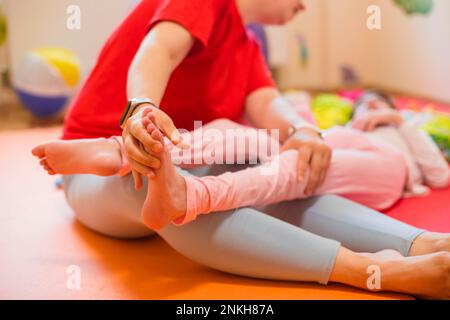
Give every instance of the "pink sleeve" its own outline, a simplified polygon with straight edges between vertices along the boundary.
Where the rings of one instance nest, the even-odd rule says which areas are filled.
[[[424,132],[418,129],[412,125],[405,122],[399,127],[399,131],[407,143],[415,160],[419,166],[422,172],[422,174],[426,182],[430,187],[441,188],[448,186],[450,178],[450,169],[441,152],[437,146],[429,136]]]

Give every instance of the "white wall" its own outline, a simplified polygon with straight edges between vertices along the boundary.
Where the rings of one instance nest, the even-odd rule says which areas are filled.
[[[308,9],[286,27],[287,59],[279,71],[280,86],[284,88],[332,88],[340,85],[340,74],[339,67],[343,64],[351,64],[362,78],[363,84],[380,86],[421,96],[425,96],[450,102],[450,0],[435,0],[435,7],[432,14],[425,16],[407,16],[389,0],[304,0]],[[25,54],[34,48],[49,45],[62,46],[72,50],[79,56],[85,71],[92,66],[98,53],[106,38],[114,28],[128,12],[132,3],[139,0],[0,0],[6,2],[10,31],[9,35],[10,61],[14,70]],[[369,4],[379,5],[382,10],[382,31],[369,31],[366,26],[367,15],[366,10]],[[70,31],[66,27],[66,7],[72,4],[79,5],[81,9],[82,29]],[[300,64],[297,34],[303,34],[307,39],[310,57],[308,66],[304,68]]]
[[[26,53],[35,48],[46,46],[60,46],[74,51],[81,60],[83,71],[89,70],[94,63],[97,55],[107,37],[128,12],[133,0],[6,0],[6,6],[9,22],[10,56],[12,72],[16,69]],[[66,26],[66,21],[69,16],[65,11],[69,5],[78,5],[81,10],[81,30],[69,30]]]
[[[428,16],[419,16],[409,17],[399,10],[392,10],[391,0],[371,0],[381,6],[383,14],[383,27],[381,31],[375,32],[375,43],[373,55],[376,60],[376,66],[369,80],[373,83],[399,90],[450,102],[450,0],[435,0],[435,6],[433,12]]]
[[[268,28],[269,42],[284,48],[288,50],[286,54],[287,58],[283,65],[278,68],[279,73],[278,75],[279,85],[283,88],[297,87],[306,88],[321,87],[326,80],[327,67],[324,59],[327,45],[324,41],[325,27],[327,26],[322,22],[325,16],[325,0],[306,0],[305,3],[307,10],[297,17],[290,23],[286,26],[282,28],[274,27],[278,29],[278,33],[271,32],[272,27]],[[300,44],[298,38],[300,34],[306,39],[309,52],[309,61],[307,66],[302,66],[300,56]],[[276,38],[283,29],[285,34],[281,40]],[[288,41],[288,44],[278,43],[280,41]]]
[[[299,15],[287,28],[291,42],[287,60],[280,73],[280,85],[284,88],[294,87],[301,88],[337,88],[340,84],[340,65],[349,64],[356,70],[364,85],[375,85],[388,89],[450,102],[450,0],[436,0],[433,12],[427,16],[408,16],[390,0],[305,0],[307,11]],[[309,39],[311,65],[304,71],[299,67],[298,50],[294,34],[300,30]],[[367,28],[367,7],[372,4],[379,5],[381,9],[382,27],[381,31],[372,31]]]
[[[305,0],[306,10],[298,15],[286,28],[291,44],[289,48],[288,58],[280,73],[280,87],[285,88],[293,87],[302,88],[314,88],[323,89],[337,87],[340,83],[340,66],[344,64],[351,64],[357,71],[364,70],[360,76],[364,80],[372,75],[372,66],[368,52],[368,47],[371,43],[366,25],[366,8],[370,0]],[[299,46],[294,34],[300,33],[305,35],[310,53],[310,64],[305,68],[301,67],[299,57]]]

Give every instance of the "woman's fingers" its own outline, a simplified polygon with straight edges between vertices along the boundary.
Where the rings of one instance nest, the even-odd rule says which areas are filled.
[[[154,177],[154,173],[152,167],[156,169],[160,167],[160,160],[150,155],[144,151],[142,145],[136,140],[132,136],[128,135],[125,139],[124,144],[125,149],[129,159],[130,165],[132,169],[132,173],[134,181],[135,190],[138,191],[142,188],[143,185],[142,176],[146,176],[150,178]]]
[[[310,169],[310,173],[307,185],[305,189],[305,195],[309,196],[312,195],[319,185],[320,177],[325,168],[324,167],[324,162],[321,155],[316,153],[315,152],[312,156]]]
[[[185,149],[189,148],[187,144],[184,143],[181,135],[179,131],[175,126],[172,120],[168,117],[166,117],[162,122],[161,120],[159,124],[158,122],[158,128],[160,129],[164,136],[166,136],[173,144],[179,148],[184,149]]]
[[[132,171],[136,171],[139,174],[146,177],[152,177],[154,172],[153,171],[152,169],[143,165],[138,162],[131,159],[130,160],[130,164],[132,168]]]
[[[299,152],[297,166],[297,171],[298,181],[302,182],[305,178],[306,171],[309,167],[312,154],[312,148],[307,145],[304,146],[299,148]]]
[[[150,150],[153,152],[158,153],[159,147],[155,146],[156,145],[160,144],[160,142],[154,140],[148,132],[146,128],[143,123],[143,119],[138,121],[134,121],[129,124],[127,122],[127,128],[129,133],[143,145],[148,149],[146,150]]]
[[[141,164],[154,169],[159,169],[161,165],[160,160],[156,157],[151,154],[147,153],[143,148],[141,144],[137,140],[130,136],[127,136],[124,142],[124,146],[127,154],[130,159],[132,159]]]
[[[329,168],[331,164],[331,152],[330,154],[325,156],[323,159],[324,165],[323,163],[324,170],[321,171],[319,179],[318,186],[316,187],[320,187],[324,182],[328,172]]]
[[[143,186],[142,177],[138,172],[133,169],[132,168],[132,172],[134,183],[134,187],[136,191],[140,191],[140,190],[142,187]]]
[[[181,136],[178,130],[175,126],[173,122],[170,118],[167,118],[166,120],[162,122],[160,129],[165,136],[175,145],[179,144],[181,141]]]

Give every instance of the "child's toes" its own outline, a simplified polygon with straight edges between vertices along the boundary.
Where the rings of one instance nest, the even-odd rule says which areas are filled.
[[[149,117],[145,117],[142,119],[142,123],[144,127],[146,127],[152,122],[147,118]]]
[[[142,114],[142,117],[146,117],[149,113],[152,113],[152,109],[151,108],[148,108],[144,109],[144,110]]]
[[[40,145],[32,149],[32,154],[37,157],[40,158],[46,157],[45,156],[45,145]]]
[[[46,166],[44,168],[47,172],[49,175],[54,175],[56,174],[50,167]]]
[[[156,123],[156,119],[154,113],[149,113],[148,112],[147,117],[151,122]]]
[[[156,128],[154,124],[150,122],[147,126],[146,128],[147,128],[148,133],[152,134],[154,130],[155,132]]]
[[[152,138],[161,142],[163,142],[163,137],[162,133],[158,130],[154,129],[151,133]]]

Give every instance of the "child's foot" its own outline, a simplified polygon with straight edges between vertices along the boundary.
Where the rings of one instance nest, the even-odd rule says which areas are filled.
[[[42,144],[36,147],[32,150],[32,154],[40,159],[41,166],[51,175],[58,174],[93,174],[101,176],[109,176],[117,174],[122,166],[122,161],[119,144],[113,139],[107,139],[101,138],[99,139],[67,140],[62,140],[54,141]]]
[[[177,172],[169,154],[164,144],[163,135],[154,124],[154,117],[150,112],[147,116],[149,119],[143,122],[147,127],[148,131],[154,139],[160,141],[164,149],[159,156],[161,168],[154,170],[155,176],[148,179],[148,188],[147,197],[142,209],[141,213],[145,224],[149,227],[156,230],[160,229],[174,220],[185,215],[187,208],[186,183],[183,177]]]

